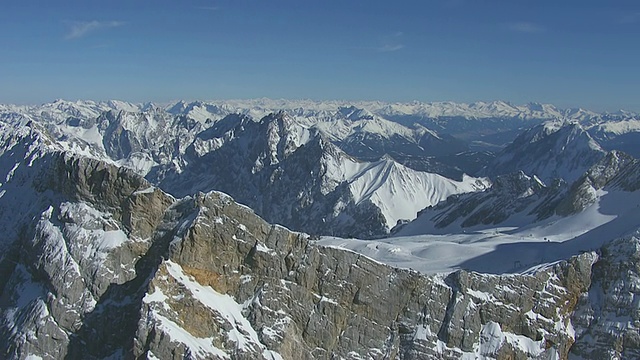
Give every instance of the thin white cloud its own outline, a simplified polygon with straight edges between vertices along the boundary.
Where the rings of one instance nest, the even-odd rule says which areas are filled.
[[[375,49],[380,52],[392,52],[400,50],[406,46],[402,42],[403,32],[398,31],[391,34],[384,36],[381,40],[381,45]]]
[[[397,44],[393,45],[389,44],[387,44],[375,49],[379,52],[392,52],[400,50],[404,48],[405,46],[402,44]]]
[[[101,29],[105,29],[119,27],[123,25],[124,23],[120,21],[102,21],[92,20],[94,21],[76,22],[72,22],[69,32],[66,36],[68,40],[81,38],[86,36],[91,33]]]
[[[532,34],[545,32],[547,30],[542,26],[534,23],[528,22],[515,22],[507,24],[508,29],[516,32]]]

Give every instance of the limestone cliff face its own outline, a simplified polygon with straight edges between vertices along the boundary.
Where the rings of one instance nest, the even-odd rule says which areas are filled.
[[[581,294],[575,311],[572,318],[576,333],[576,342],[571,351],[583,358],[602,359],[629,359],[640,358],[640,311],[638,307],[640,296],[640,241],[637,234],[631,237],[620,239],[602,248],[602,258],[593,267],[592,284],[588,292]]]
[[[497,276],[459,271],[446,276],[425,276],[414,271],[392,268],[352,252],[317,246],[305,235],[269,224],[222,193],[202,193],[176,200],[133,173],[99,161],[45,151],[29,166],[18,166],[12,181],[29,199],[30,216],[16,217],[1,243],[6,251],[0,259],[0,358],[23,359],[33,355],[46,359],[128,358],[169,359],[323,359],[340,358],[411,359],[434,358],[457,359],[463,356],[509,359],[567,357],[571,350],[590,355],[614,346],[625,354],[635,354],[634,328],[628,328],[622,335],[600,336],[592,349],[587,334],[603,334],[610,330],[601,319],[620,303],[633,319],[635,311],[623,285],[634,291],[635,268],[624,261],[638,257],[640,247],[625,247],[628,252],[605,251],[600,258],[590,252],[530,274]],[[598,289],[610,289],[618,289],[621,297],[595,301]]]
[[[315,246],[303,236],[265,223],[223,194],[212,193],[192,199],[198,209],[190,228],[170,246],[168,257],[150,282],[136,336],[135,356],[151,353],[160,358],[190,354],[205,354],[207,349],[197,341],[212,342],[222,358],[224,353],[236,358],[253,358],[274,352],[287,359],[350,358],[459,358],[465,354],[500,358],[543,358],[557,353],[565,359],[573,342],[570,317],[580,295],[589,288],[591,267],[596,255],[586,254],[540,272],[528,275],[493,276],[460,271],[447,276],[425,276],[412,271],[391,268],[354,253]],[[167,339],[176,343],[171,354],[167,353]],[[190,334],[176,334],[176,325]],[[239,320],[228,314],[234,311],[243,317]],[[224,301],[209,301],[215,297],[228,299]],[[194,326],[193,319],[210,319],[199,322]]]
[[[37,129],[31,129],[28,134],[0,148],[0,170],[5,171],[7,165],[13,168],[6,177],[1,198],[3,236],[0,240],[0,277],[0,354],[2,358],[24,358],[31,354],[47,359],[73,357],[82,352],[73,352],[74,344],[84,344],[82,338],[86,332],[98,341],[109,341],[103,332],[110,332],[114,343],[126,338],[126,334],[114,331],[125,326],[116,319],[126,314],[117,310],[135,296],[135,283],[142,273],[137,268],[143,264],[142,260],[155,248],[154,236],[167,208],[174,200],[132,172],[93,159],[71,156],[55,150]],[[92,315],[99,313],[111,320],[112,327],[99,325],[89,330]],[[112,302],[114,289],[126,287],[128,291],[121,293],[120,302]]]

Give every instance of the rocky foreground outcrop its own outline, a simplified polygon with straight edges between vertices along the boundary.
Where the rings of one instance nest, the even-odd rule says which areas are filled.
[[[29,216],[14,217],[15,223],[5,225],[0,266],[0,358],[23,359],[31,355],[47,359],[135,358],[162,359],[369,359],[422,359],[495,358],[499,359],[566,358],[573,353],[583,356],[636,357],[639,348],[637,303],[640,244],[637,238],[620,239],[599,254],[587,253],[528,274],[498,276],[459,271],[448,275],[428,276],[409,270],[392,268],[350,251],[316,246],[306,235],[267,223],[223,193],[214,192],[174,199],[131,172],[99,161],[45,151],[24,159],[6,183],[20,190],[30,203],[14,205]]]

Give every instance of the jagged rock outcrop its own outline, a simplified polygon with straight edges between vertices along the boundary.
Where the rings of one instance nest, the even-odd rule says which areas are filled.
[[[604,157],[607,153],[600,146],[578,122],[549,121],[540,125],[535,126],[525,131],[517,137],[506,147],[498,153],[496,157],[483,172],[486,176],[492,176],[511,173],[517,171],[521,171],[541,179],[545,183],[549,184],[555,179],[559,178],[569,183],[573,182],[592,166]]]
[[[573,353],[583,358],[600,359],[632,359],[640,357],[640,313],[638,309],[638,299],[640,295],[640,241],[637,233],[633,236],[620,239],[602,248],[601,259],[593,266],[592,284],[589,291],[580,295],[572,320],[576,335],[576,341],[572,349]]]
[[[451,196],[447,200],[422,210],[415,221],[399,225],[393,230],[394,234],[403,236],[416,234],[458,232],[467,229],[481,229],[493,226],[521,226],[543,221],[554,216],[565,217],[581,213],[596,203],[609,192],[620,192],[631,193],[640,188],[640,166],[637,160],[626,154],[619,151],[610,151],[572,183],[568,184],[561,179],[557,179],[548,186],[535,176],[530,176],[521,171],[510,174],[497,176],[491,188],[481,192],[462,194]],[[627,208],[636,204],[623,204]],[[620,203],[620,213],[625,211]]]
[[[222,194],[211,193],[187,200],[198,208],[197,215],[186,232],[171,245],[168,257],[150,283],[136,337],[136,353],[141,354],[149,351],[159,358],[211,352],[210,344],[221,353],[234,354],[236,358],[254,358],[269,351],[276,352],[285,358],[308,359],[340,357],[405,358],[458,358],[466,353],[488,356],[538,357],[557,352],[566,355],[573,341],[570,336],[568,318],[577,299],[589,286],[591,265],[596,257],[588,254],[536,274],[515,276],[493,276],[459,271],[447,277],[428,277],[412,271],[395,269],[372,261],[357,254],[331,248],[316,247],[301,234],[292,233],[281,227],[266,224],[246,208],[239,206]],[[191,322],[197,312],[209,320],[196,327]],[[166,341],[174,342],[173,353],[168,353]],[[188,333],[177,332],[176,325]],[[523,350],[522,341],[531,346]]]
[[[570,355],[635,357],[638,353],[637,310],[637,260],[640,256],[638,236],[622,239],[597,254],[588,252],[525,274],[491,275],[460,271],[445,275],[426,275],[410,270],[390,267],[353,252],[317,245],[305,235],[266,222],[248,208],[219,192],[198,193],[177,200],[128,169],[66,152],[34,123],[10,135],[0,130],[0,231],[0,277],[0,357],[11,359],[39,358],[52,359],[156,358],[163,359],[267,359],[396,358],[401,359],[481,357],[501,359],[566,358]],[[636,178],[605,175],[607,183],[629,189],[637,187]],[[502,184],[515,193],[527,193],[536,179],[518,177],[514,187]],[[617,174],[625,173],[638,166],[633,160]],[[600,183],[595,174],[589,182]]]
[[[460,231],[466,228],[495,226],[499,224],[508,226],[522,219],[514,220],[510,219],[516,215],[523,215],[531,222],[542,220],[554,215],[555,208],[562,199],[567,190],[567,184],[560,180],[556,181],[549,186],[544,185],[536,176],[529,176],[521,171],[496,177],[491,187],[481,192],[466,194],[454,195],[434,206],[429,207],[421,211],[413,222],[402,224],[392,230],[394,234],[403,236],[415,234]]]
[[[321,138],[314,135],[298,125],[285,113],[277,113],[257,122],[245,116],[230,115],[209,129],[199,134],[185,152],[185,165],[178,169],[172,166],[155,169],[148,178],[170,193],[182,196],[200,191],[217,190],[232,194],[240,202],[249,205],[268,220],[315,233],[345,235],[350,234],[365,237],[381,236],[387,233],[385,220],[378,208],[369,201],[355,203],[347,184],[329,174],[335,162],[347,156]]]
[[[1,318],[3,341],[0,347],[6,358],[21,358],[29,354],[39,354],[49,358],[62,358],[68,353],[67,349],[87,325],[87,314],[104,310],[104,299],[114,286],[130,283],[140,275],[136,268],[154,245],[150,237],[164,216],[164,210],[173,202],[173,198],[156,189],[131,171],[86,158],[77,158],[56,152],[44,152],[31,167],[38,166],[31,178],[23,176],[22,181],[30,181],[30,191],[22,194],[33,199],[36,209],[45,209],[35,218],[23,218],[21,223],[14,224],[16,237],[3,239],[10,253],[2,259],[2,268],[7,280],[0,293]],[[109,319],[116,319],[115,312],[108,314]],[[121,294],[123,299],[136,293]]]
[[[637,177],[640,172],[626,169],[636,161],[630,156],[624,153],[616,151],[608,152],[605,157],[588,170],[572,184],[568,192],[562,201],[558,205],[555,211],[558,215],[565,216],[578,213],[597,201],[597,191],[602,189],[609,184],[615,179],[626,179],[628,183],[635,177]],[[634,191],[633,187],[625,186],[620,187],[625,191]]]
[[[146,177],[170,193],[180,197],[197,192],[216,190],[231,194],[237,201],[249,206],[268,221],[285,225],[293,229],[315,234],[365,238],[383,237],[401,219],[412,219],[420,208],[439,201],[452,194],[477,190],[486,187],[484,180],[465,177],[459,182],[434,174],[419,172],[405,167],[386,157],[376,162],[364,162],[349,156],[316,131],[302,126],[286,113],[280,112],[268,116],[257,122],[243,115],[229,115],[195,137],[179,164],[174,163],[156,168]]]
[[[473,191],[484,187],[483,181],[470,179],[462,169],[453,169],[456,181],[436,174],[432,169],[437,160],[430,156],[434,154],[456,154],[467,147],[464,143],[418,125],[404,126],[352,106],[338,106],[333,110],[307,111],[303,109],[288,109],[292,112],[241,109],[198,102],[188,103],[181,102],[164,109],[151,104],[137,105],[118,102],[101,103],[56,101],[39,107],[0,106],[0,119],[19,126],[30,120],[42,125],[53,140],[66,151],[108,161],[132,169],[175,196],[181,197],[200,191],[216,190],[231,194],[238,201],[248,205],[269,221],[314,234],[367,238],[383,237],[399,221],[413,219],[419,210],[444,199],[451,194]],[[368,157],[371,161],[355,158],[353,154]],[[429,172],[415,171],[416,166]],[[397,159],[408,166],[400,165]]]
[[[53,153],[35,180],[37,192],[57,194],[38,218],[20,224],[24,230],[12,243],[13,256],[3,258],[3,266],[10,262],[6,283],[0,296],[2,353],[6,358],[23,358],[30,354],[48,358],[144,357],[165,359],[184,358],[283,358],[287,359],[348,358],[457,358],[466,354],[475,356],[529,358],[567,354],[573,342],[569,319],[578,298],[589,288],[591,267],[596,258],[589,253],[530,275],[494,276],[459,271],[447,276],[426,276],[413,271],[391,268],[349,251],[315,246],[305,235],[266,223],[251,211],[222,193],[199,194],[176,201],[132,173],[103,163]]]
[[[134,112],[109,110],[103,113],[96,119],[97,126],[92,140],[102,140],[93,146],[103,149],[107,157],[135,170],[140,174],[147,174],[155,166],[176,161],[194,139],[196,134],[204,129],[204,124],[184,116],[173,116],[161,109],[155,107],[151,107],[143,112]]]

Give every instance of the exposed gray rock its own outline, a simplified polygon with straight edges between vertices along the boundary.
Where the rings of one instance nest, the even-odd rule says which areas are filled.
[[[637,170],[629,172],[627,168],[636,161],[630,156],[618,151],[613,151],[608,153],[605,157],[588,170],[575,182],[571,185],[572,186],[554,211],[561,216],[566,216],[578,213],[582,211],[597,200],[596,191],[601,189],[608,185],[616,178],[630,178],[630,173],[638,176]],[[629,186],[623,187],[624,191],[634,191]]]
[[[237,201],[248,205],[268,221],[283,224],[291,228],[311,233],[341,236],[357,236],[363,238],[381,237],[388,233],[386,222],[379,208],[369,200],[355,202],[346,182],[332,177],[331,167],[348,156],[321,136],[300,126],[286,113],[271,114],[257,123],[247,116],[229,115],[210,128],[198,134],[192,144],[186,149],[183,161],[185,165],[177,169],[173,163],[155,168],[147,177],[166,191],[177,196],[184,196],[200,191],[216,190],[231,194]],[[306,135],[312,139],[305,144],[299,144]]]
[[[36,131],[25,137],[11,146],[11,151],[3,154],[2,161],[10,160],[16,149],[30,149],[31,153],[15,166],[12,177],[3,188],[18,191],[25,201],[16,201],[14,206],[22,216],[15,218],[16,222],[10,225],[6,221],[12,217],[3,214],[3,226],[7,230],[1,244],[8,249],[8,255],[0,259],[0,269],[7,280],[0,290],[0,331],[3,339],[0,343],[1,352],[5,358],[23,358],[29,354],[37,354],[46,358],[64,358],[75,336],[86,327],[86,314],[101,310],[96,308],[111,287],[131,282],[137,275],[135,268],[153,245],[151,236],[157,232],[158,224],[165,215],[165,209],[175,200],[130,171],[87,158],[80,158],[45,149],[46,136]],[[2,202],[14,200],[11,196]]]
[[[317,246],[305,235],[265,222],[251,210],[218,191],[175,200],[130,171],[97,161],[45,150],[33,140],[48,141],[30,130],[20,141],[1,147],[0,170],[12,173],[4,189],[21,190],[29,204],[15,203],[27,216],[2,217],[16,221],[11,226],[3,222],[6,233],[0,267],[5,280],[0,288],[0,357],[21,360],[32,354],[47,359],[137,358],[186,359],[269,359],[396,358],[400,359],[480,357],[504,359],[567,357],[571,351],[587,356],[604,354],[605,348],[629,357],[637,356],[636,285],[640,246],[635,238],[625,239],[603,250],[600,257],[588,252],[530,274],[490,275],[461,271],[446,275],[427,276],[413,271],[389,267],[353,252]],[[611,323],[623,317],[626,325],[620,329]],[[16,200],[7,193],[0,202]],[[574,345],[574,322],[579,342]],[[14,156],[22,157],[14,169]],[[598,337],[594,347],[588,336]]]
[[[605,156],[606,152],[600,146],[578,122],[550,121],[531,128],[525,131],[513,140],[514,141],[502,150],[482,173],[487,176],[492,176],[511,173],[515,171],[523,171],[528,174],[537,176],[547,184],[559,177],[569,183],[573,182],[592,166]]]
[[[638,308],[638,303],[640,295],[640,241],[637,235],[620,239],[602,248],[600,260],[593,267],[592,284],[588,292],[581,294],[575,313],[571,316],[576,334],[576,342],[572,348],[572,353],[584,358],[599,359],[631,359],[640,358],[640,312]]]
[[[567,184],[559,180],[546,187],[536,176],[529,176],[520,171],[515,173],[498,176],[491,187],[485,191],[451,196],[446,200],[421,211],[413,222],[402,224],[392,230],[394,234],[403,235],[410,235],[421,232],[425,223],[431,223],[435,231],[462,231],[466,228],[477,226],[491,226],[508,223],[509,219],[516,214],[527,216],[533,222],[545,219],[555,214],[556,207],[567,191]]]
[[[232,194],[237,201],[249,205],[270,222],[279,223],[296,230],[317,234],[372,238],[385,236],[398,220],[413,218],[419,209],[445,197],[450,193],[444,187],[419,181],[427,174],[403,167],[412,180],[408,184],[396,179],[383,184],[409,191],[407,198],[412,199],[417,194],[435,193],[441,195],[417,199],[415,208],[390,216],[388,201],[362,199],[360,182],[373,188],[380,184],[375,181],[380,175],[368,176],[377,170],[372,163],[355,164],[352,155],[364,156],[373,162],[391,154],[396,171],[399,166],[395,161],[433,173],[444,170],[462,180],[464,169],[446,166],[430,155],[451,154],[449,161],[459,162],[457,153],[467,148],[464,143],[446,135],[441,136],[420,125],[403,126],[352,106],[338,106],[334,109],[308,112],[303,108],[289,109],[289,114],[265,109],[257,111],[197,102],[176,104],[170,108],[162,109],[152,104],[138,105],[114,101],[105,103],[58,101],[34,107],[0,106],[0,119],[16,125],[31,119],[45,127],[53,140],[69,150],[133,169],[175,196],[181,197],[200,191],[217,190]],[[474,168],[484,156],[471,156]],[[240,113],[255,115],[263,120],[257,121]],[[365,173],[359,171],[371,165],[373,171]],[[353,160],[349,166],[339,167],[346,163],[345,159]],[[371,192],[364,192],[366,196],[376,196]]]
[[[431,224],[430,230],[434,232],[441,231],[462,231],[466,228],[501,225],[506,226],[522,225],[522,218],[525,217],[531,223],[547,219],[555,215],[564,217],[582,212],[599,199],[598,191],[605,189],[631,192],[640,189],[640,166],[638,161],[627,154],[612,150],[569,185],[563,179],[557,179],[547,186],[536,177],[527,175],[521,171],[496,177],[493,186],[486,191],[455,195],[436,205],[426,208],[419,213],[417,219],[412,222],[402,224],[393,229],[393,233],[399,235],[408,235],[419,234],[425,226]]]
[[[199,339],[213,339],[216,348],[238,358],[259,356],[265,349],[276,351],[285,358],[307,359],[340,357],[347,358],[458,358],[464,354],[474,354],[492,357],[511,356],[516,358],[543,357],[556,351],[565,358],[572,344],[569,317],[578,298],[589,287],[591,265],[596,258],[589,253],[532,275],[493,276],[459,271],[445,278],[422,275],[412,271],[396,269],[374,262],[360,255],[331,248],[316,247],[301,234],[292,233],[283,228],[266,224],[246,208],[237,205],[221,194],[213,193],[194,198],[200,209],[188,230],[170,247],[170,263],[164,263],[151,282],[137,334],[136,354],[149,351],[161,358],[171,358],[162,339],[175,341],[180,338],[166,327],[167,318],[187,329],[193,325],[188,322],[196,315],[187,315],[207,299],[185,283],[193,282],[209,286],[219,294],[229,294],[255,330],[252,350],[239,350],[237,342],[229,342],[229,333],[242,332],[243,326],[224,321],[224,308],[202,308],[198,313],[223,319],[216,324],[204,322],[188,333]],[[171,267],[181,269],[184,279],[176,281],[165,269]],[[513,339],[533,344],[535,349],[529,354]],[[497,342],[486,336],[488,331],[502,340]],[[185,314],[184,302],[191,305]]]

